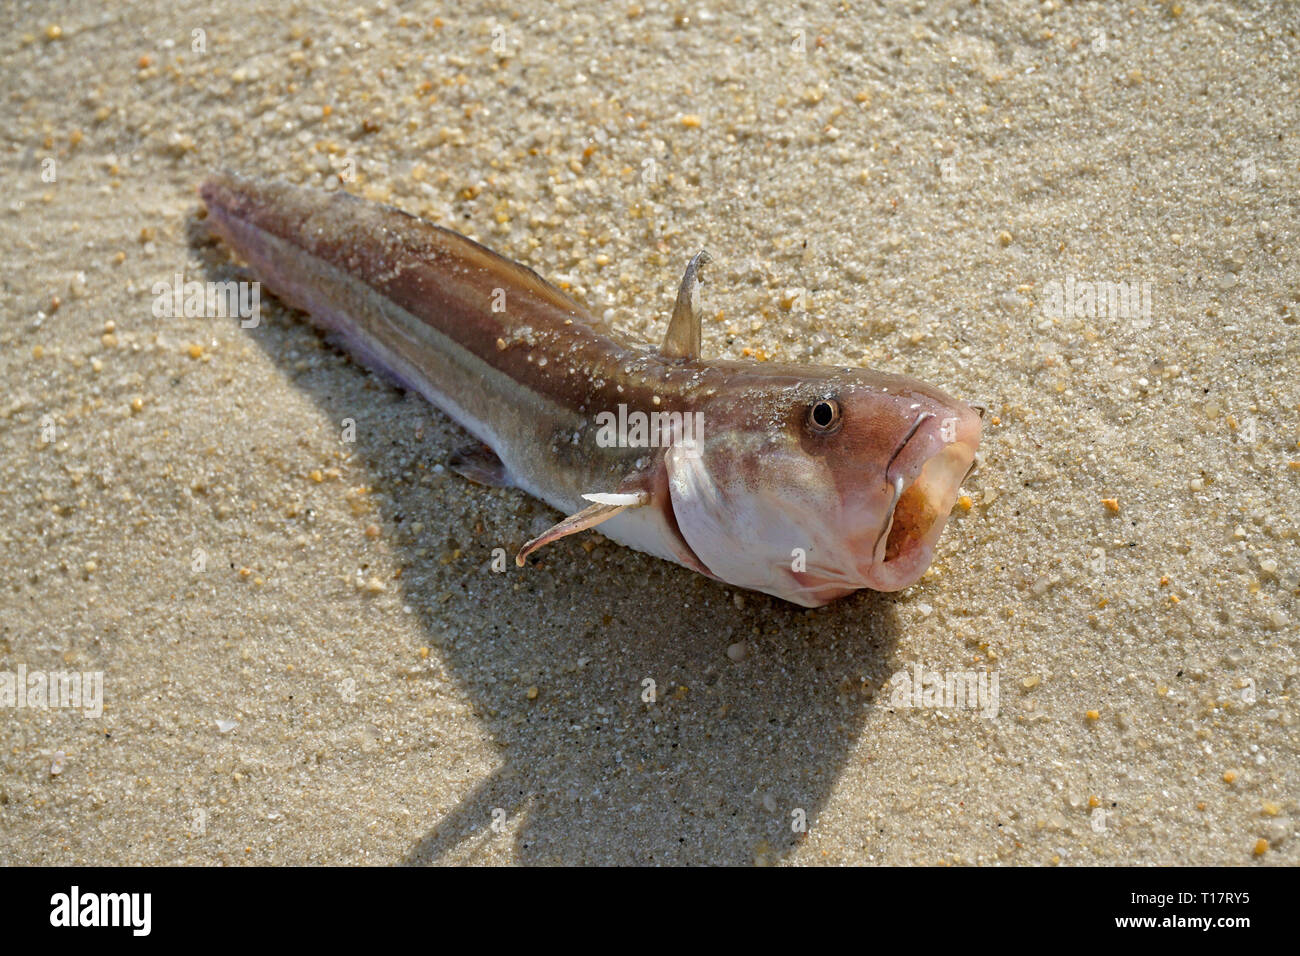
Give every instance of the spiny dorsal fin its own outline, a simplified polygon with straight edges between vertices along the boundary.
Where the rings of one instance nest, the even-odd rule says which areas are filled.
[[[690,260],[684,274],[668,329],[660,351],[665,357],[689,360],[699,359],[701,350],[701,328],[702,310],[700,300],[700,282],[698,276],[701,267],[712,260],[707,252],[702,250]]]

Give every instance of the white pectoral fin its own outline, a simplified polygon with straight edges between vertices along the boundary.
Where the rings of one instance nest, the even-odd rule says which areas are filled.
[[[545,545],[564,537],[594,527],[628,509],[642,506],[648,502],[650,496],[644,492],[628,493],[600,493],[583,495],[583,499],[594,502],[590,506],[564,519],[539,536],[526,543],[516,556],[516,566],[523,567],[528,556]]]
[[[583,499],[597,504],[614,506],[635,507],[645,504],[650,496],[644,492],[635,492],[633,493],[598,493],[581,495]]]

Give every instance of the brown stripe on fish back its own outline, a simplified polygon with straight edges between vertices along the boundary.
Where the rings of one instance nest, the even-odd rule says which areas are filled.
[[[323,261],[354,276],[521,385],[570,408],[595,412],[621,401],[632,407],[649,408],[658,394],[665,410],[683,408],[684,396],[676,394],[697,377],[691,369],[670,365],[655,355],[621,345],[579,304],[532,271],[458,234],[388,206],[367,202],[344,193],[327,194],[283,183],[267,183],[223,173],[203,184],[205,202],[295,245]],[[493,311],[494,301],[503,301],[504,311]]]

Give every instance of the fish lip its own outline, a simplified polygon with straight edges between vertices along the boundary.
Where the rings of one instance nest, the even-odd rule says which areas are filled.
[[[898,576],[902,560],[913,561],[912,550],[891,560],[877,560],[876,556],[885,549],[898,505],[904,495],[919,479],[925,466],[909,478],[902,475],[895,476],[894,482],[901,484],[884,522],[873,539],[872,560],[866,568],[847,569],[830,566],[810,566],[802,571],[793,571],[788,575],[797,585],[796,593],[807,601],[791,596],[786,598],[807,606],[820,606],[848,593],[864,588],[884,592],[900,590],[912,583],[920,574],[910,571]],[[925,559],[922,568],[929,563],[928,555],[920,555]],[[904,578],[897,583],[891,581],[894,576]],[[881,579],[882,570],[886,572],[889,580]]]
[[[897,492],[884,521],[867,541],[871,549],[868,563],[854,568],[819,566],[789,574],[797,588],[783,597],[805,606],[820,606],[863,587],[882,592],[895,592],[910,586],[920,579],[932,562],[934,551],[974,460],[979,438],[977,433],[962,435],[952,442],[935,443],[931,452],[914,471],[892,476]],[[923,506],[934,515],[922,532],[914,533],[899,553],[880,561],[875,559],[882,551],[887,554],[890,533],[898,516],[898,510],[911,490],[925,481]]]
[[[892,531],[898,506],[902,499],[916,482],[916,476],[907,482],[902,475],[896,477],[891,484],[894,489],[894,495],[885,520],[873,546],[873,564],[882,564],[887,561],[888,543],[889,537]]]
[[[908,480],[903,481],[891,507],[865,575],[868,587],[883,591],[901,590],[918,580],[931,563],[934,550],[958,497],[961,486],[974,460],[976,444],[965,440],[958,440],[944,445],[925,459],[921,468]],[[895,528],[898,509],[909,493],[923,483],[924,503],[934,516],[893,558],[888,556],[890,537]],[[876,560],[883,550],[884,560]]]

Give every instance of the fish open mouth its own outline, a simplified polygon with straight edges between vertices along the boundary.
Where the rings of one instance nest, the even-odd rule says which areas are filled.
[[[963,441],[951,442],[929,458],[913,481],[905,485],[900,477],[896,499],[881,540],[877,544],[872,587],[884,590],[895,590],[909,585],[928,566],[933,548],[942,531],[974,458],[973,449]]]
[[[903,493],[894,509],[892,524],[885,543],[884,555],[886,561],[894,560],[901,553],[921,542],[932,528],[939,515],[933,496],[928,494],[918,482],[913,482]]]

